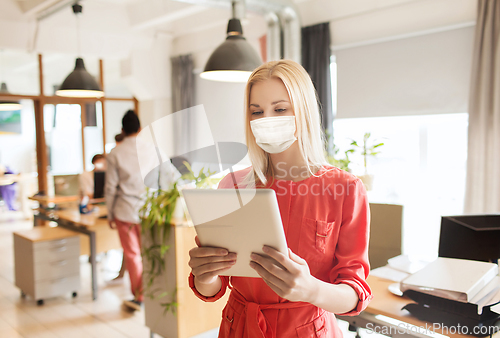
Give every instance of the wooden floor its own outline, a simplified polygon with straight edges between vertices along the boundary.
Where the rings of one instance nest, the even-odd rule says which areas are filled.
[[[105,281],[112,279],[117,273],[121,259],[118,253],[111,253],[106,257],[102,257],[99,266],[99,286],[100,290],[98,300],[92,302],[90,284],[90,265],[83,255],[81,262],[81,287],[77,298],[73,299],[69,296],[46,300],[44,306],[38,306],[31,298],[21,299],[19,290],[14,285],[13,258],[13,247],[12,232],[32,228],[32,221],[23,221],[20,214],[0,210],[0,338],[19,337],[104,337],[108,338],[117,337],[149,337],[149,330],[144,324],[144,316],[143,312],[130,313],[122,309],[122,300],[132,298],[129,289],[128,275],[126,274],[122,283],[109,284]]]

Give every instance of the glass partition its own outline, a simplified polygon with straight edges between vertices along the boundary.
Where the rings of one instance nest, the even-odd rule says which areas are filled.
[[[86,119],[85,117],[86,125],[84,128],[84,132],[85,148],[85,167],[87,171],[92,170],[93,166],[91,161],[94,155],[104,153],[103,140],[102,107],[101,102],[97,102],[95,103],[90,103],[86,104]]]
[[[83,171],[82,139],[81,128],[81,107],[77,104],[60,104],[56,105],[44,105],[44,124],[49,170],[50,175],[63,175],[78,174]]]
[[[0,111],[0,164],[6,166],[15,173],[33,173],[37,171],[36,154],[35,121],[33,103],[31,100],[22,100],[22,109],[18,111]]]

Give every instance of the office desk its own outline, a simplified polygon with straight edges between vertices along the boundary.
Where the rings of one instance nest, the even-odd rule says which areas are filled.
[[[77,202],[79,200],[79,196],[75,195],[76,196],[61,196],[57,195],[53,196],[39,195],[35,195],[28,198],[31,200],[36,201],[40,203],[41,205],[56,204],[61,204]]]
[[[63,210],[48,210],[41,208],[35,210],[34,217],[34,223],[36,227],[38,220],[51,221],[55,222],[60,226],[88,236],[88,251],[91,267],[91,279],[93,300],[97,299],[98,292],[97,279],[97,270],[96,253],[103,252],[112,249],[117,249],[121,248],[119,240],[118,233],[114,230],[110,229],[107,220],[99,217],[107,214],[107,210],[105,206],[100,206],[98,212],[83,215],[75,208],[70,208]]]
[[[337,318],[344,320],[359,327],[366,327],[367,322],[377,325],[382,325],[391,326],[391,324],[386,322],[381,322],[380,318],[376,318],[377,315],[382,315],[393,319],[420,327],[432,329],[434,324],[428,322],[422,321],[413,316],[407,311],[402,309],[407,303],[414,303],[409,298],[396,296],[388,290],[389,285],[394,283],[394,282],[373,276],[369,276],[367,281],[371,288],[374,297],[366,309],[358,316],[348,317],[350,316],[337,316]],[[434,332],[453,338],[473,337],[472,335],[454,334],[438,329]],[[410,335],[416,337],[429,337],[412,331]],[[500,332],[493,335],[494,338],[500,338]],[[395,337],[402,334],[391,335]],[[397,323],[395,325],[395,329],[397,329]]]

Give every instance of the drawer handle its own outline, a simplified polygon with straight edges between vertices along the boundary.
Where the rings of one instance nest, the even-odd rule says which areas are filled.
[[[66,251],[67,249],[67,247],[65,246],[62,246],[58,247],[52,248],[52,251],[61,252]]]
[[[57,246],[61,244],[65,244],[67,243],[67,239],[62,239],[60,240],[52,241],[52,244],[55,246]]]
[[[67,260],[63,260],[56,262],[52,263],[52,265],[59,266],[63,266],[67,264]]]

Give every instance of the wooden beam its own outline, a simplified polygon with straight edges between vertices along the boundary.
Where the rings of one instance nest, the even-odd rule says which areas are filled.
[[[33,100],[34,105],[36,140],[37,165],[38,177],[38,189],[40,194],[48,194],[47,170],[48,166],[48,161],[44,127],[44,118],[43,109],[45,103],[43,99],[43,59],[41,54],[38,55],[39,76],[40,96]]]
[[[134,98],[126,98],[110,97],[104,97],[105,100],[112,101],[134,101]]]
[[[5,94],[0,94],[0,99],[11,100],[17,100],[28,99],[35,100],[39,99],[43,97],[44,101],[51,104],[77,104],[85,102],[89,102],[106,101],[104,100],[113,101],[123,101],[134,102],[136,98],[123,98],[103,97],[99,99],[93,98],[79,98],[56,96],[29,95],[15,94]]]
[[[101,59],[99,59],[99,77],[101,90],[104,91],[104,75],[103,64],[103,60]]]
[[[86,171],[86,166],[85,147],[85,138],[84,131],[86,124],[86,104],[84,103],[82,104],[80,104],[81,110],[81,129],[82,147],[83,167],[83,171]]]
[[[11,94],[0,94],[0,100],[14,100],[14,101],[26,99],[29,100],[36,100],[40,98],[40,96],[25,95]]]
[[[106,155],[105,147],[106,143],[106,132],[105,111],[105,100],[101,98],[100,103],[101,101],[102,122],[102,129],[103,149],[102,154]],[[101,59],[100,58],[99,63],[100,84],[102,90],[104,91],[104,73],[103,60]]]
[[[139,105],[138,101],[134,96],[134,109],[137,116],[140,117],[139,110]]]
[[[43,106],[43,100],[35,100],[34,103],[35,123],[36,133],[36,150],[37,160],[38,182],[38,189],[40,194],[48,194],[47,170],[48,164],[47,151],[45,139],[44,125]]]
[[[106,143],[106,124],[105,117],[106,119],[105,108],[105,101],[101,101],[102,122],[102,130],[103,148],[103,153],[105,157],[106,155],[105,147]]]
[[[46,102],[54,104],[60,104],[64,103],[69,104],[89,103],[100,101],[124,101],[133,102],[134,98],[112,98],[104,97],[99,99],[93,98],[75,98],[71,97],[51,96],[46,96],[45,98]]]
[[[43,97],[44,95],[44,86],[43,67],[43,58],[41,54],[38,54],[39,75],[39,84],[40,96]]]

